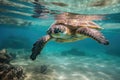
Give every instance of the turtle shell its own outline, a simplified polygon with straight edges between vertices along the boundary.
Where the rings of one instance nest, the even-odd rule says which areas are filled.
[[[97,29],[103,29],[101,27],[92,21],[93,20],[103,19],[102,18],[102,16],[94,16],[96,15],[92,16],[81,15],[69,13],[63,13],[57,16],[56,17],[56,24],[61,24],[72,27],[73,28],[86,27]]]

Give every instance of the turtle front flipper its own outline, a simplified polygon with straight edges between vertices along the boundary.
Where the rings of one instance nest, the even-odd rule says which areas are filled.
[[[30,57],[30,59],[35,60],[37,56],[38,55],[39,55],[41,51],[47,42],[51,39],[50,35],[45,35],[47,36],[44,36],[37,41],[33,44],[32,53]]]
[[[76,32],[77,34],[81,34],[92,38],[98,42],[102,44],[107,45],[109,44],[109,41],[102,35],[103,34],[98,31],[99,30],[89,28],[87,27],[83,27],[79,28]]]

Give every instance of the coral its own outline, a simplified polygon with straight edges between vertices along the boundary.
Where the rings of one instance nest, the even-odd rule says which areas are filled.
[[[0,51],[0,63],[9,63],[10,62],[12,57],[11,56],[7,54],[7,50],[5,49],[4,49]]]
[[[0,63],[0,80],[23,80],[25,76],[24,76],[22,67],[17,67],[7,64]]]
[[[0,80],[23,80],[25,76],[25,74],[23,72],[23,68],[18,66],[14,66],[10,64],[10,62],[12,59],[12,58],[8,53],[7,55],[7,51],[8,50],[4,49],[0,51]]]

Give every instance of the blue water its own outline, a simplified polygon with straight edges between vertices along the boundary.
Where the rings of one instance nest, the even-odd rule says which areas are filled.
[[[106,15],[104,16],[108,19],[99,20],[95,20],[95,22],[105,29],[101,31],[109,41],[110,43],[111,44],[106,46],[98,43],[92,39],[88,38],[80,41],[68,43],[58,43],[54,41],[49,41],[44,48],[41,53],[35,61],[30,60],[29,57],[30,56],[32,52],[31,51],[33,45],[35,41],[46,34],[46,32],[50,26],[55,20],[54,21],[54,16],[60,13],[63,13],[64,11],[54,10],[53,8],[53,11],[57,13],[54,14],[48,13],[47,14],[43,13],[44,15],[48,17],[39,18],[31,17],[34,15],[39,15],[34,12],[35,5],[31,1],[27,2],[20,0],[5,0],[2,2],[1,0],[0,5],[0,49],[4,48],[8,50],[8,52],[11,52],[18,56],[17,57],[17,58],[12,61],[11,64],[16,65],[22,66],[23,67],[27,77],[26,78],[25,80],[120,80],[120,41],[120,14],[119,12],[115,13],[109,13],[96,14],[99,15]],[[39,67],[42,65],[47,65],[48,69],[47,74],[43,74],[39,72]],[[10,3],[10,2],[14,2],[16,5]],[[120,9],[120,6],[116,8]],[[114,5],[120,5],[118,4],[120,3],[116,4]],[[104,5],[102,8],[105,7]],[[7,1],[10,1],[9,3]],[[90,0],[85,0],[88,1]],[[6,4],[8,3],[9,5]],[[88,14],[91,15],[93,14]]]

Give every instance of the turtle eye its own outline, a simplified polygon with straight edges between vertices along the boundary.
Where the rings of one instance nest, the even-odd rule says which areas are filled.
[[[59,29],[55,29],[54,32],[55,33],[59,33],[60,32]]]

